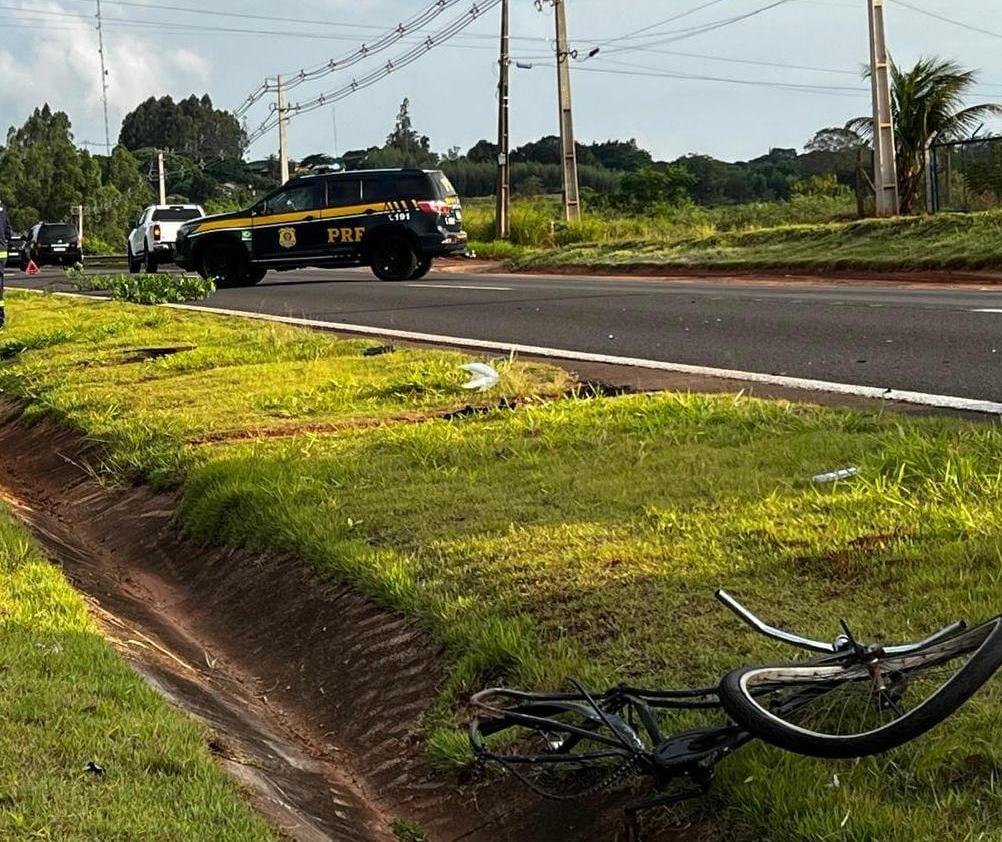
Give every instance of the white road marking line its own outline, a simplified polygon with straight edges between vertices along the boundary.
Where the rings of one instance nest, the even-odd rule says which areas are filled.
[[[976,313],[992,313],[997,314],[1002,313],[1002,308],[980,308],[969,311]]]
[[[413,288],[444,289],[469,290],[504,291],[514,291],[512,287],[473,285],[441,284],[423,283],[410,283],[405,286]]]
[[[773,385],[793,389],[838,394],[907,403],[938,408],[1002,415],[1002,403],[992,401],[868,386],[675,363],[639,358],[626,357],[487,340],[480,340],[361,325],[184,304],[161,305],[166,308],[261,320],[305,327],[485,350],[520,353],[540,357],[600,363]],[[108,299],[69,293],[54,293],[88,300],[98,303],[108,303]],[[22,288],[18,291],[42,292]]]
[[[321,329],[508,353],[514,352],[538,357],[599,363],[758,383],[800,390],[849,395],[873,399],[908,403],[939,408],[1002,415],[1002,403],[992,401],[835,382],[668,362],[515,343],[457,337],[370,326],[282,316],[193,305],[173,304],[164,307],[256,319]]]

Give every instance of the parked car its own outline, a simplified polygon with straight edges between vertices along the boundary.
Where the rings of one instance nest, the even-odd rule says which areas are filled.
[[[50,265],[71,265],[82,263],[83,257],[81,239],[75,226],[70,223],[53,223],[39,222],[26,235],[21,251],[23,265],[27,265],[28,261],[33,261],[37,266]]]
[[[182,225],[177,239],[177,262],[182,268],[194,270],[224,286],[250,285],[261,281],[269,269],[284,271],[307,267],[369,266],[378,278],[389,281],[415,280],[428,272],[434,258],[463,251],[467,244],[459,198],[447,177],[438,170],[396,169],[321,174],[295,178],[245,211],[209,217]]]
[[[5,265],[7,269],[18,269],[23,268],[23,251],[24,239],[22,235],[18,234],[13,234],[7,245],[7,257]]]
[[[175,241],[182,224],[205,216],[205,211],[201,206],[192,204],[184,205],[151,205],[144,210],[128,236],[128,265],[130,273],[138,273],[141,269],[154,274],[162,263],[173,262]]]

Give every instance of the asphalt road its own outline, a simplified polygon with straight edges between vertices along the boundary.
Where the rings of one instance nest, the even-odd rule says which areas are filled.
[[[207,303],[210,307],[578,351],[1002,402],[1002,288],[949,288],[712,280],[661,280],[434,272],[420,282],[391,284],[375,281],[366,270],[310,270],[270,275],[256,287],[218,291]],[[60,275],[48,272],[40,278],[9,277],[12,287],[52,285]]]

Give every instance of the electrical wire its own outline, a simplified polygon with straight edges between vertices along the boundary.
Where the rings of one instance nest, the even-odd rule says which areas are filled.
[[[921,8],[903,0],[896,0],[896,5],[900,6],[909,10],[932,18],[940,21],[949,23],[969,31],[990,36],[995,38],[1002,39],[1002,33],[990,30],[970,24]]]
[[[851,76],[859,79],[862,72],[858,69],[853,70],[809,65],[805,65],[739,58],[701,53],[694,53],[668,50],[637,48],[635,51],[659,55],[673,56],[728,63],[786,69]]]
[[[339,59],[332,59],[325,63],[309,70],[301,69],[284,84],[286,90],[290,90],[306,82],[321,78],[354,65],[393,46],[412,30],[423,27],[440,16],[444,12],[463,0],[437,0],[433,4],[389,31],[372,43],[363,44],[355,51]],[[245,100],[234,112],[240,118],[258,101],[270,92],[275,91],[278,85],[266,79],[263,84],[248,96]]]
[[[723,83],[754,87],[773,88],[828,94],[862,96],[868,95],[868,89],[864,87],[835,86],[763,80],[756,80],[698,74],[689,74],[666,71],[660,68],[606,59],[604,63],[614,64],[618,67],[628,68],[623,70],[585,65],[575,67],[575,71],[620,75]],[[556,67],[555,63],[545,66]]]
[[[680,41],[718,30],[741,22],[788,3],[793,0],[774,0],[772,2],[742,14],[696,26],[677,30],[658,33],[653,31],[650,36],[656,40],[645,40],[639,44],[616,46],[602,51],[607,54],[627,52]]]
[[[353,78],[351,82],[339,88],[320,95],[311,100],[285,107],[286,118],[312,112],[337,102],[372,85],[421,58],[434,48],[442,45],[457,35],[481,16],[500,4],[501,0],[484,0],[475,4],[465,13],[452,21],[436,33],[426,38],[423,43],[389,61],[384,65],[359,78]],[[278,126],[281,118],[277,105],[272,104],[270,116],[248,135],[248,144],[253,143]]]
[[[679,13],[677,13],[665,19],[633,31],[617,38],[613,38],[598,42],[597,46],[603,46],[632,38],[643,33],[699,12],[705,9],[719,4],[725,0],[711,0]]]

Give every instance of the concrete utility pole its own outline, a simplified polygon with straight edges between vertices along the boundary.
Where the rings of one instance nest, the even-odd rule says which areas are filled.
[[[74,207],[74,214],[77,219],[78,236],[81,244],[82,245],[84,241],[84,210],[82,205],[78,205]]]
[[[159,201],[160,205],[167,205],[166,196],[167,196],[165,174],[164,154],[161,150],[158,154],[158,174],[159,196]]]
[[[579,187],[571,101],[570,54],[568,47],[566,12],[566,0],[552,0],[555,12],[558,85],[560,120],[561,157],[562,161],[565,214],[566,221],[578,221],[580,217]]]
[[[103,24],[102,17],[101,0],[96,0],[97,18],[97,30],[99,38],[99,51],[102,80],[102,86],[106,152],[110,157],[112,150],[110,139],[110,132],[108,110],[108,73],[106,68],[104,47],[103,40]]]
[[[510,217],[511,205],[509,116],[510,112],[510,31],[509,0],[502,0],[500,57],[499,62],[499,111],[498,130],[499,134],[498,173],[496,193],[496,238],[501,239],[509,239],[511,232]]]
[[[870,69],[872,86],[873,110],[874,181],[876,199],[876,214],[880,217],[895,216],[901,211],[897,177],[895,136],[891,94],[889,58],[885,36],[884,13],[885,0],[867,0],[869,15],[870,49]]]
[[[279,126],[279,150],[281,183],[285,184],[290,178],[287,139],[288,112],[286,98],[282,77],[278,75],[277,83]]]

